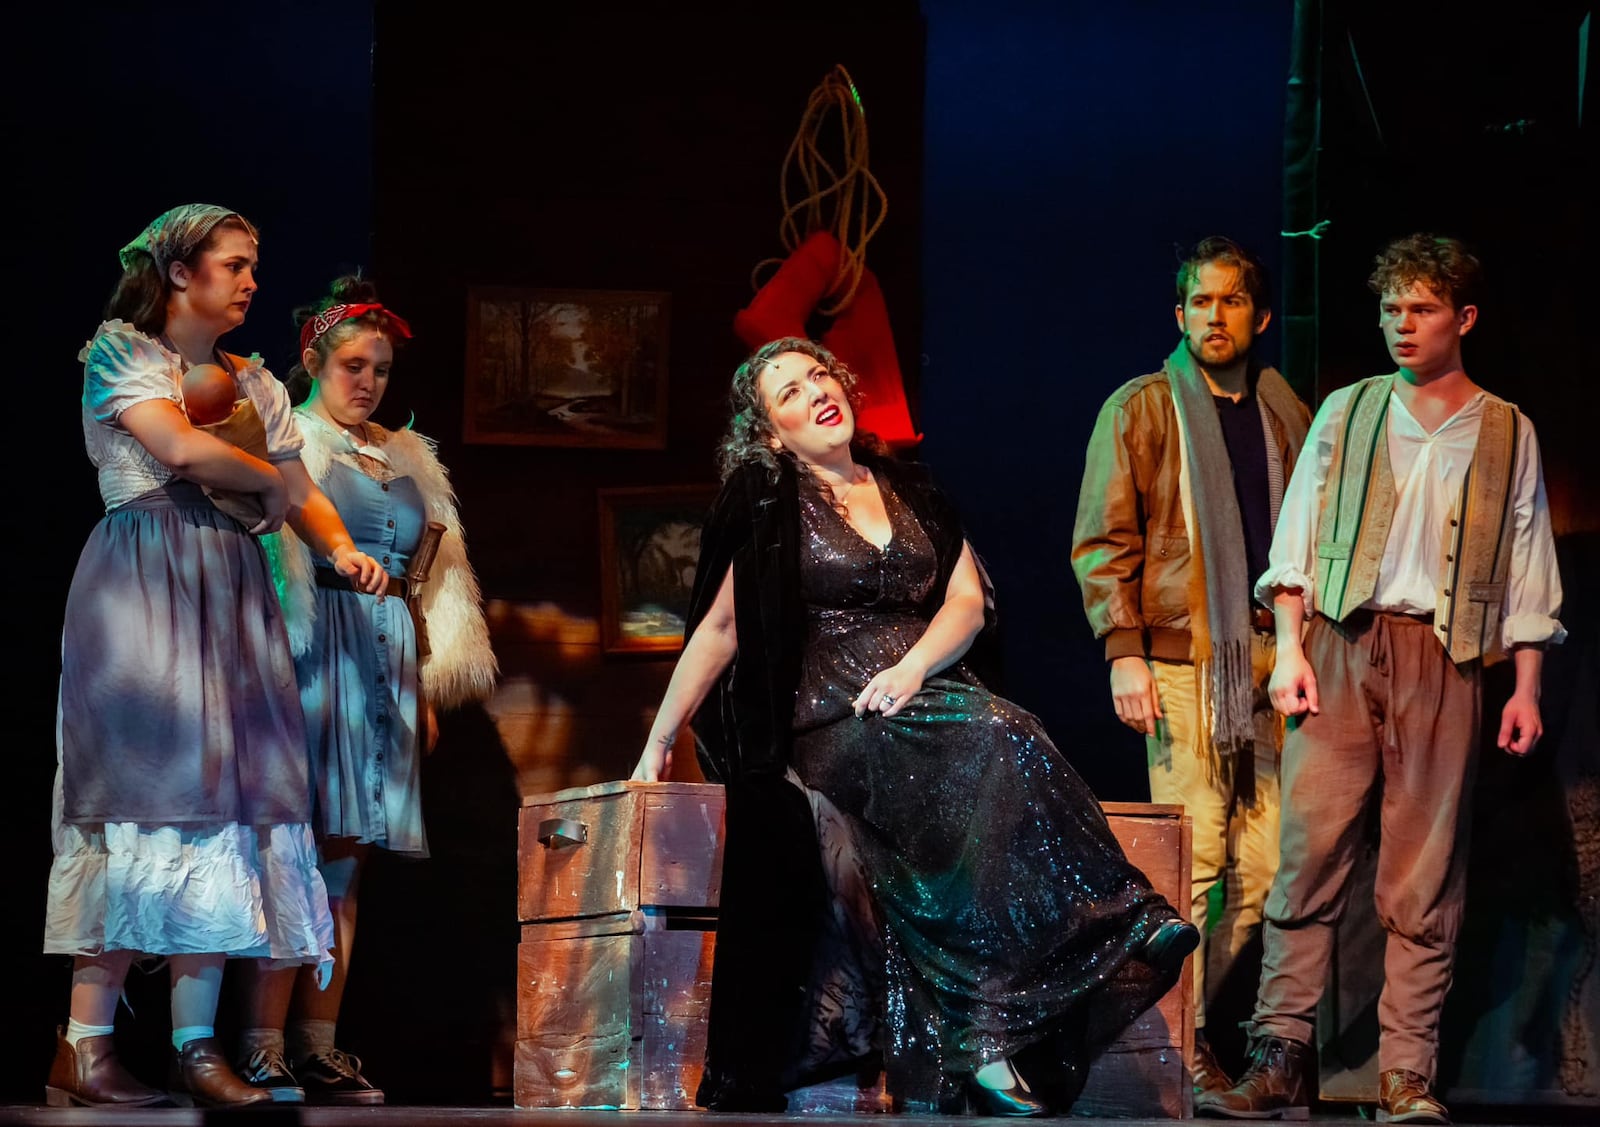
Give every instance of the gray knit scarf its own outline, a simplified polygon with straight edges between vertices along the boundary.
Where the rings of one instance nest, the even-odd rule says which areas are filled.
[[[1184,341],[1180,343],[1164,364],[1183,443],[1189,503],[1191,571],[1188,594],[1193,652],[1202,726],[1215,750],[1225,756],[1252,745],[1255,738],[1249,592],[1251,583],[1231,465],[1210,387]],[[1267,457],[1272,522],[1275,527],[1285,476],[1275,419],[1296,419],[1294,392],[1275,370],[1263,367],[1257,376],[1256,395],[1261,408]]]

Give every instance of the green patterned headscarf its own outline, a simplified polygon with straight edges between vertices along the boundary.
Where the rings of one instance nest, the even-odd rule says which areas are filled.
[[[178,206],[168,210],[151,222],[138,236],[119,251],[119,259],[124,270],[131,269],[140,251],[153,258],[159,273],[164,276],[171,262],[184,260],[200,245],[218,224],[230,218],[237,218],[244,224],[253,239],[258,237],[255,227],[236,212],[216,205],[193,203]]]

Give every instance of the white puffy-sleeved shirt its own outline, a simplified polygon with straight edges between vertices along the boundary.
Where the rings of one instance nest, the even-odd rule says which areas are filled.
[[[169,481],[176,475],[155,457],[119,422],[123,412],[134,404],[164,398],[182,408],[181,381],[185,366],[176,352],[122,320],[104,321],[77,357],[85,364],[82,419],[86,450],[97,471],[100,492],[107,512]],[[275,463],[298,457],[304,441],[293,422],[289,397],[283,385],[264,367],[257,355],[235,367],[233,373],[240,392],[253,402],[266,432],[268,460]]]
[[[1387,417],[1386,436],[1396,492],[1393,520],[1372,597],[1361,605],[1374,610],[1423,615],[1434,613],[1444,568],[1442,531],[1452,516],[1475,451],[1486,399],[1482,390],[1431,434],[1412,415],[1392,390]],[[1558,618],[1563,596],[1535,432],[1532,423],[1518,411],[1519,436],[1513,486],[1513,541],[1504,601],[1501,634],[1502,646],[1563,641],[1567,635]],[[1318,410],[1285,494],[1265,573],[1255,583],[1256,600],[1270,607],[1275,590],[1300,589],[1308,607],[1312,604],[1316,566],[1315,549],[1323,491],[1354,385],[1333,391]]]

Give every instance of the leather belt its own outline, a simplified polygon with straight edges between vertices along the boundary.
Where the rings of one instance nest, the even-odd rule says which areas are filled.
[[[363,593],[350,579],[329,568],[318,567],[314,569],[316,583],[319,587]],[[384,595],[404,600],[408,598],[410,585],[406,577],[388,576]]]

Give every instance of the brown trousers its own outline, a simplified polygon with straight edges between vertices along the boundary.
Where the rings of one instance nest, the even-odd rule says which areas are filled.
[[[1335,929],[1346,907],[1351,871],[1363,844],[1364,813],[1377,800],[1380,833],[1374,901],[1378,919],[1387,933],[1383,987],[1378,1004],[1380,1070],[1403,1068],[1434,1077],[1439,1019],[1451,977],[1463,906],[1470,806],[1467,800],[1475,770],[1480,711],[1479,664],[1455,667],[1427,622],[1408,616],[1358,611],[1341,624],[1317,614],[1308,628],[1304,646],[1320,692],[1320,713],[1289,725],[1281,768],[1280,866],[1265,906],[1263,971],[1254,1020],[1255,1031],[1310,1044],[1313,1018],[1334,956]]]

